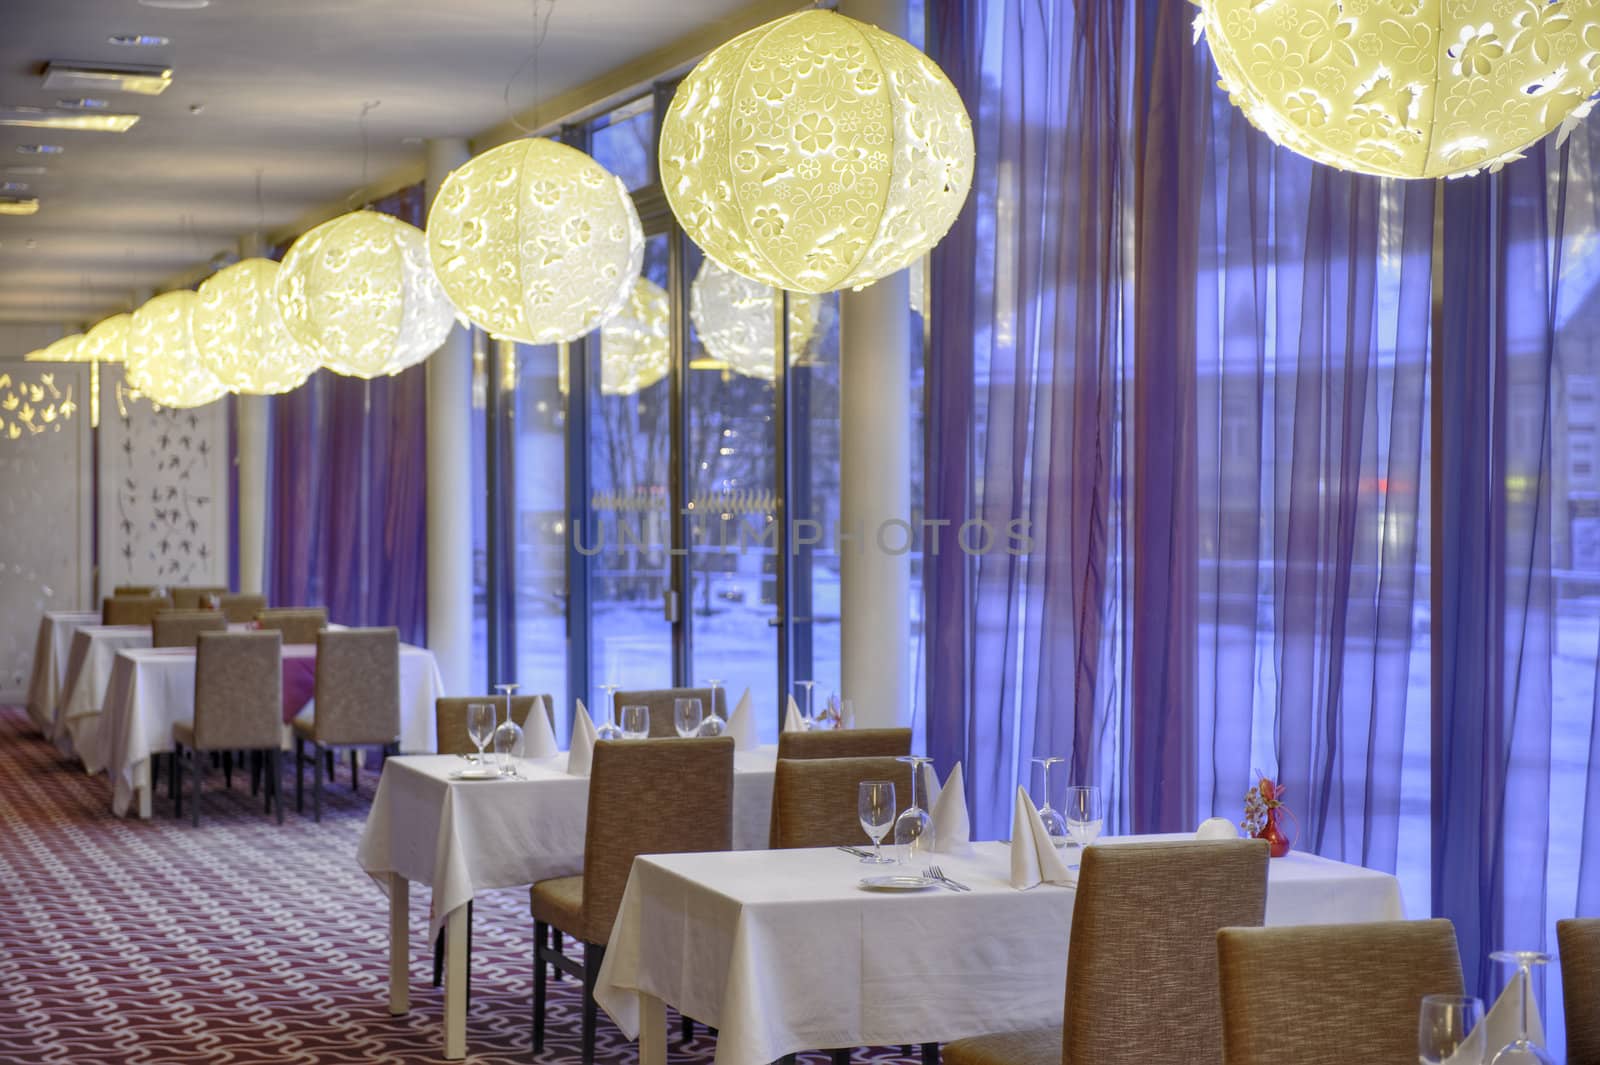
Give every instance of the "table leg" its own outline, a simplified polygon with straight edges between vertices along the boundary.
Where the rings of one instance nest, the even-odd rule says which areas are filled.
[[[390,957],[389,978],[389,1011],[392,1016],[405,1015],[409,1010],[409,882],[397,873],[388,873]]]
[[[136,790],[138,817],[142,820],[149,820],[152,816],[152,802],[153,786],[151,774],[151,769],[153,758],[146,758],[138,764],[135,774],[134,786]]]
[[[640,1065],[667,1065],[667,1027],[665,1002],[654,996],[640,991],[638,998],[640,1011],[639,1057]]]
[[[444,1057],[448,1060],[460,1060],[466,1056],[466,1013],[467,997],[466,974],[468,927],[466,906],[460,906],[450,912],[446,918],[445,935],[446,946],[444,1030],[445,1048]]]

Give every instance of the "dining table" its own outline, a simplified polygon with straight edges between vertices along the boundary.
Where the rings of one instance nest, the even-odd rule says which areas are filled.
[[[104,753],[99,747],[98,722],[116,656],[121,650],[149,648],[153,641],[151,625],[102,625],[97,619],[92,623],[78,626],[73,630],[67,664],[54,715],[53,734],[62,750],[79,758],[88,772],[93,775],[105,769]]]
[[[173,724],[193,720],[196,650],[188,647],[154,648],[149,646],[118,651],[113,660],[102,709],[94,715],[85,715],[79,729],[85,748],[93,750],[112,783],[112,811],[119,817],[134,809],[141,820],[150,818],[152,798],[151,761],[153,755],[173,751]],[[404,752],[428,751],[436,747],[435,701],[443,694],[443,682],[436,660],[429,649],[403,643],[399,646],[400,750]],[[314,644],[285,644],[282,649],[284,749],[292,747],[291,723],[297,716],[314,714],[316,648]]]
[[[74,631],[79,627],[99,623],[102,615],[97,610],[48,610],[43,612],[37,633],[27,696],[26,709],[35,726],[49,739],[54,736],[56,705],[65,679]]]
[[[629,1037],[639,1037],[641,1065],[664,1065],[667,1006],[718,1030],[715,1065],[766,1065],[792,1053],[847,1047],[940,1043],[990,1033],[1060,1026],[1075,887],[1048,883],[1023,891],[1010,886],[1010,844],[983,841],[962,855],[932,854],[921,859],[970,891],[935,884],[921,891],[863,891],[862,878],[881,869],[835,848],[644,856],[634,862],[595,988],[596,1001]],[[1283,925],[1400,919],[1403,915],[1399,881],[1388,874],[1295,851],[1269,865],[1265,923]],[[1190,835],[1111,837],[1095,844],[1192,839]]]
[[[429,938],[445,930],[444,1057],[456,1061],[465,1056],[467,905],[479,891],[528,886],[543,880],[580,874],[583,870],[589,779],[568,773],[566,753],[549,758],[516,760],[517,777],[474,781],[460,777],[473,764],[459,755],[404,756],[387,759],[358,849],[357,860],[388,896],[390,949],[389,1010],[397,1017],[409,1011],[409,897],[411,883],[431,888]],[[763,848],[767,844],[777,747],[769,745],[735,752],[732,841],[735,848]]]

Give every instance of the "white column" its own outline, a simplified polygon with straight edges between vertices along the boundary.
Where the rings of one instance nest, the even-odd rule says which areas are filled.
[[[441,670],[446,694],[461,695],[482,690],[487,678],[471,676],[473,609],[471,453],[470,447],[472,356],[469,331],[458,325],[427,363],[427,499],[426,503],[428,642]],[[471,157],[466,139],[448,138],[427,141],[426,193],[430,205],[446,175]]]
[[[841,607],[842,693],[853,700],[858,722],[863,727],[907,726],[911,723],[910,602],[910,553],[905,549],[910,527],[910,325],[908,276],[904,270],[861,291],[840,293],[841,531],[857,538],[841,545]],[[908,12],[904,0],[841,0],[839,11],[904,38],[908,35]]]
[[[238,592],[259,595],[264,592],[267,509],[267,469],[269,401],[263,396],[240,395],[235,398],[238,475],[239,582]],[[258,257],[262,254],[263,242],[259,234],[249,234],[239,240],[240,258]]]

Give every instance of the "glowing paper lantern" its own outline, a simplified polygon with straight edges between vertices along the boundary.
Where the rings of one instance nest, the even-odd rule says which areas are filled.
[[[1200,23],[1227,91],[1249,120],[1278,144],[1316,161],[1342,169],[1398,178],[1447,178],[1499,166],[1570,118],[1586,113],[1600,77],[1600,0],[1407,0],[1403,3],[1317,0],[1200,0]]]
[[[200,285],[191,321],[200,362],[232,391],[255,395],[279,394],[299,387],[317,367],[317,359],[291,337],[282,320],[274,292],[280,264],[265,259],[249,257],[220,271]]]
[[[815,293],[863,286],[907,266],[940,240],[953,222],[969,191],[974,154],[970,119],[953,85],[925,54],[889,33],[826,10],[810,10],[780,19],[735,38],[709,54],[681,83],[662,124],[659,166],[669,205],[692,239],[710,256],[739,274],[778,288]]]
[[[584,153],[546,138],[513,141],[474,158],[445,178],[428,217],[427,238],[433,267],[447,295],[464,316],[499,338],[538,344],[566,342],[589,333],[621,309],[640,273],[644,239],[635,208],[622,182]]]
[[[122,363],[126,361],[127,344],[132,318],[130,313],[121,313],[105,319],[93,326],[85,335],[79,351],[82,361],[113,363]]]
[[[81,361],[78,353],[85,334],[75,333],[63,337],[40,349],[25,356],[25,361],[74,362]]]
[[[228,391],[215,376],[201,364],[193,342],[190,316],[199,297],[192,291],[180,290],[158,295],[133,312],[127,343],[126,378],[129,384],[158,405],[177,408],[198,407],[222,397]]]
[[[601,327],[601,391],[607,395],[625,395],[637,393],[663,379],[670,369],[670,306],[666,291],[646,277],[636,279],[622,310]]]
[[[289,335],[319,362],[338,374],[367,378],[394,374],[427,358],[442,345],[454,323],[454,310],[430,269],[423,231],[394,217],[367,209],[343,215],[310,230],[295,241],[282,260],[275,287],[279,310]]]
[[[704,260],[691,286],[690,315],[698,337],[708,355],[741,374],[768,381],[775,379],[776,301],[781,293],[771,286],[737,275],[708,258]],[[787,320],[789,364],[796,363],[817,331],[822,301],[819,297],[804,293],[791,293]]]

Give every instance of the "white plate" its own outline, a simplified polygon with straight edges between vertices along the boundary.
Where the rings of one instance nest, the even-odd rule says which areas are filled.
[[[894,875],[885,875],[862,878],[858,885],[864,890],[893,892],[918,891],[936,886],[938,881],[922,876]]]
[[[449,775],[450,780],[469,781],[484,781],[501,779],[501,775],[497,769],[482,767],[476,767],[453,771]]]

